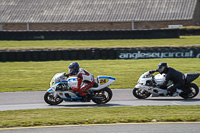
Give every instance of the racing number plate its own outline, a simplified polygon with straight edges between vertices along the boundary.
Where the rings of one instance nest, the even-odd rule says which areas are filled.
[[[55,83],[55,81],[52,81],[50,84],[50,86],[54,85]]]
[[[109,80],[110,79],[100,79],[100,85],[107,83]]]

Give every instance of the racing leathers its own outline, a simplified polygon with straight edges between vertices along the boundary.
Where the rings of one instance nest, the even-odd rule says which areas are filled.
[[[90,73],[82,68],[79,68],[79,70],[77,74],[76,74],[78,82],[77,85],[77,87],[72,87],[71,90],[78,92],[83,96],[85,96],[88,94],[84,92],[88,91],[87,90],[91,88],[94,84],[95,83],[93,74]]]
[[[183,89],[182,87],[184,86],[185,82],[185,78],[184,74],[170,67],[169,67],[163,72],[165,75],[165,80],[162,84],[156,85],[159,87],[164,89],[167,88],[168,92],[169,95],[173,95],[173,94],[176,90],[176,88]],[[167,86],[167,85],[169,81],[169,80],[173,81],[173,85],[172,85],[168,87]],[[157,71],[152,71],[155,72]]]

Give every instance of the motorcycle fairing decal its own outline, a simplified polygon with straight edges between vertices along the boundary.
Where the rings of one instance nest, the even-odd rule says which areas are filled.
[[[50,87],[52,87],[54,85],[61,83],[67,83],[67,81],[63,81],[61,82],[57,82],[51,85]]]
[[[115,78],[111,77],[103,76],[97,77],[100,79],[108,79],[115,80]]]
[[[67,80],[68,82],[73,81],[77,81],[77,78],[71,78]]]
[[[50,83],[50,87],[51,86],[55,84],[55,80],[54,80]]]
[[[107,83],[109,80],[110,79],[100,79],[100,85]]]
[[[69,100],[67,101],[72,100],[81,100],[83,98],[81,97],[74,97],[70,98],[60,98],[64,100]]]
[[[50,89],[47,90],[47,92],[50,92],[54,90],[50,88]]]

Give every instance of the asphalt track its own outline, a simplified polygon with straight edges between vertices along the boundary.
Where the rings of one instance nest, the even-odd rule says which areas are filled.
[[[84,125],[70,125],[72,126],[66,125],[57,126],[41,127],[20,127],[8,128],[0,129],[0,133],[199,133],[200,127],[200,123],[132,123],[126,124],[128,123],[124,124],[106,124]]]
[[[52,106],[48,105],[44,102],[43,97],[46,91],[26,92],[8,92],[0,93],[0,111],[11,110],[29,109],[48,108],[71,108],[94,107],[104,107],[127,106],[138,106],[157,105],[161,106],[168,105],[200,105],[200,95],[199,95],[193,99],[187,100],[183,99],[180,97],[149,97],[148,99],[142,100],[136,99],[132,94],[132,89],[113,89],[113,96],[112,100],[108,103],[104,105],[98,105],[92,102],[87,103],[75,102],[64,102],[57,106]],[[24,127],[4,128],[0,128],[0,133],[36,133],[34,132],[41,133],[78,133],[76,132],[83,133],[124,133],[181,133],[185,132],[194,133],[198,133],[200,130],[200,123],[131,123],[127,124],[111,124],[103,125],[105,124],[87,125],[63,125],[59,126],[39,127]]]
[[[182,97],[150,97],[146,99],[143,100],[137,99],[132,95],[132,89],[112,89],[113,93],[113,97],[109,103],[103,105],[99,105],[92,102],[84,102],[86,103],[78,102],[64,102],[59,105],[55,106],[51,106],[45,103],[43,99],[43,97],[45,93],[45,91],[25,92],[8,92],[0,93],[0,111],[12,110],[31,109],[53,108],[72,108],[93,107],[106,107],[127,106],[141,106],[156,105],[160,106],[169,105],[200,105],[200,94],[195,97],[194,99],[190,99],[186,100],[181,98]]]

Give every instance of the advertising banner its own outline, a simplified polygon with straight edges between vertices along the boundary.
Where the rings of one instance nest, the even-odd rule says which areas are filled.
[[[149,48],[127,49],[119,50],[117,53],[119,59],[140,59],[157,58],[200,58],[200,47],[194,47],[196,48],[190,47],[192,48]]]

